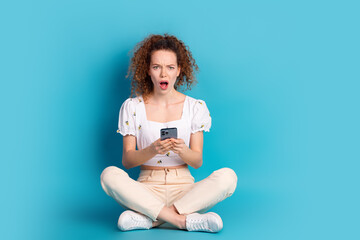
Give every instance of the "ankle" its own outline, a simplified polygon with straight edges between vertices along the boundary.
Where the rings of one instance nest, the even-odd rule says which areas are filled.
[[[186,216],[182,215],[179,215],[177,222],[177,227],[180,229],[186,229]]]
[[[156,220],[158,221],[153,221],[152,226],[154,228],[159,226],[165,223],[165,222],[161,220]]]
[[[152,228],[154,228],[158,226],[158,221],[153,221],[152,224]]]

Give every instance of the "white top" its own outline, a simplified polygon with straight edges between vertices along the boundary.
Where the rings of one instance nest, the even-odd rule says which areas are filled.
[[[119,115],[118,128],[117,132],[124,136],[129,135],[136,136],[137,146],[139,150],[144,149],[160,138],[160,129],[166,128],[177,127],[178,138],[182,139],[189,148],[190,134],[199,131],[204,131],[209,132],[211,125],[211,117],[205,101],[187,96],[185,98],[181,119],[163,123],[147,120],[145,105],[142,96],[139,96],[134,98],[129,98],[125,100],[120,109]],[[184,164],[184,162],[177,154],[170,150],[167,154],[158,154],[143,164],[149,166],[175,166]]]

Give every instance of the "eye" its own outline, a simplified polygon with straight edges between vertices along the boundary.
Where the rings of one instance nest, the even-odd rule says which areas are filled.
[[[168,68],[173,69],[175,68],[171,66]]]
[[[153,69],[158,69],[158,66],[153,66]]]

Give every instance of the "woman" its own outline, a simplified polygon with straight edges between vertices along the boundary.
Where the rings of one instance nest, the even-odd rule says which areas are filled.
[[[137,181],[130,178],[126,172],[114,166],[108,167],[101,173],[101,184],[105,192],[126,209],[119,217],[118,226],[122,231],[137,229],[149,229],[167,222],[181,229],[192,231],[219,232],[223,226],[222,220],[218,214],[212,212],[204,213],[219,202],[230,196],[235,190],[237,182],[237,177],[234,171],[229,168],[223,168],[213,172],[210,176],[203,180],[195,183],[188,166],[198,169],[202,164],[203,131],[209,131],[211,124],[211,117],[205,102],[180,93],[177,89],[186,84],[188,89],[195,82],[194,73],[198,68],[187,46],[173,35],[150,35],[136,46],[127,77],[131,74],[132,78],[132,94],[136,92],[136,97],[129,98],[122,104],[119,115],[118,133],[123,134],[123,154],[122,163],[126,169],[141,166],[141,171]],[[169,138],[165,140],[161,140],[159,131],[164,128],[177,128],[177,138]]]

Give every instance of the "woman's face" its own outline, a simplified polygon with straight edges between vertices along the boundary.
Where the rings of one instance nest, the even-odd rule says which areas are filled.
[[[177,59],[176,55],[173,51],[165,50],[156,50],[151,54],[150,68],[148,73],[150,76],[154,86],[154,91],[160,93],[166,93],[172,91],[174,87],[176,80],[180,73],[180,68],[177,63]]]

